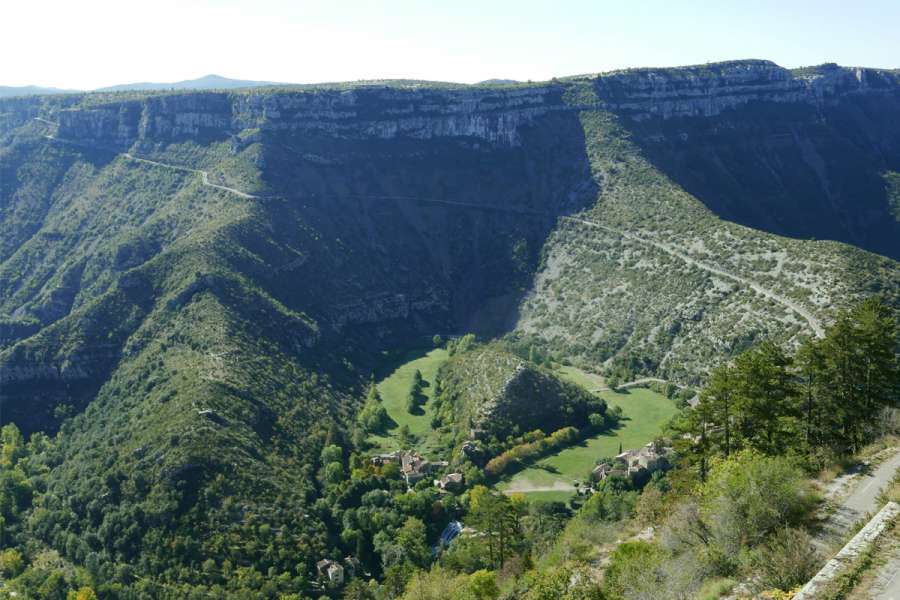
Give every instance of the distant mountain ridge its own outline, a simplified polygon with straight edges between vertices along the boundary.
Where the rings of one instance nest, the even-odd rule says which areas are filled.
[[[172,82],[141,82],[113,85],[89,90],[95,92],[135,91],[199,90],[214,90],[293,85],[291,84],[263,81],[233,79],[214,74],[210,74],[194,79]],[[49,95],[84,92],[87,90],[69,89],[30,85],[26,86],[0,86],[0,98],[39,95]]]
[[[261,87],[286,84],[275,82],[233,79],[213,74],[209,74],[200,78],[168,83],[140,82],[136,83],[115,85],[96,89],[95,91],[107,92],[112,91],[157,90],[200,89],[233,89],[255,87]]]
[[[41,95],[60,94],[76,92],[79,90],[70,90],[51,87],[46,87],[30,85],[26,86],[0,86],[0,97],[13,97],[35,95]]]

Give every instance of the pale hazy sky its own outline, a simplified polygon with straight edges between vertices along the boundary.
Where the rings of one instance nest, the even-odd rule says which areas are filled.
[[[876,67],[900,67],[900,0],[561,0],[553,1],[511,0],[375,1],[353,0],[143,0],[0,0],[0,85],[40,85],[83,89],[139,81],[176,81],[213,73],[235,78],[304,83],[381,78],[408,78],[471,82],[492,78],[540,79],[626,67],[692,64],[736,58],[767,58],[787,67],[833,62]]]

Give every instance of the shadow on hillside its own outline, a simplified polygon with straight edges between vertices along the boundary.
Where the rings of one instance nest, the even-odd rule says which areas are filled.
[[[405,348],[382,351],[373,371],[374,380],[379,382],[388,377],[404,365],[409,362],[423,358],[433,351],[435,347],[423,347],[411,348]]]
[[[638,122],[628,118],[619,119],[643,154],[660,171],[721,218],[762,231],[800,239],[824,239],[844,242],[896,259],[900,259],[900,223],[891,213],[884,173],[900,169],[900,98],[845,98],[837,104],[820,109],[805,105],[757,103],[735,108],[714,117],[651,119]]]
[[[533,282],[545,241],[557,224],[557,216],[580,210],[596,201],[599,190],[591,175],[583,128],[576,112],[551,112],[517,128],[515,143],[463,136],[418,138],[333,137],[325,133],[270,131],[263,132],[264,165],[261,172],[266,187],[287,201],[263,204],[277,236],[299,230],[289,223],[302,221],[321,234],[316,255],[323,258],[307,264],[318,285],[309,287],[301,275],[279,283],[273,293],[287,305],[308,312],[332,313],[352,297],[386,299],[406,304],[394,314],[374,308],[373,317],[346,327],[341,334],[377,348],[402,346],[426,332],[473,333],[490,338],[511,331],[518,319],[518,308]],[[354,257],[328,264],[332,257]]]

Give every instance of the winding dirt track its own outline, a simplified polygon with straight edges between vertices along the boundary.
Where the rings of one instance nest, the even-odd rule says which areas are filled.
[[[603,230],[634,242],[655,248],[700,269],[736,282],[753,290],[790,310],[807,322],[816,337],[824,337],[824,328],[821,322],[807,310],[795,302],[776,293],[749,279],[706,264],[682,253],[666,244],[651,240],[579,217],[559,216],[544,212],[527,209],[479,205],[462,202],[403,196],[361,196],[352,195],[344,197],[359,199],[409,201],[428,204],[462,207],[491,212],[503,212],[548,217]],[[231,193],[245,199],[260,199],[269,198],[252,194],[227,186],[211,183],[207,171],[174,165],[135,156],[129,153],[122,153],[126,159],[168,169],[191,173],[199,175],[204,186]],[[59,124],[36,116],[35,120],[55,126]],[[66,142],[53,136],[44,136],[48,139]]]
[[[582,218],[563,216],[558,219],[601,229],[638,243],[651,246],[707,272],[724,277],[748,287],[790,310],[806,321],[817,337],[824,337],[824,329],[820,321],[808,311],[796,303],[774,292],[751,280],[708,265],[684,254],[663,243],[653,241]],[[555,216],[546,212],[506,207],[494,207],[461,202],[400,196],[361,196],[351,195],[345,197],[359,199],[409,201],[423,203],[470,208],[485,211],[494,211],[550,217]],[[207,171],[171,165],[133,156],[129,152],[122,155],[129,159],[161,167],[199,174],[202,180],[203,185],[232,193],[246,199],[259,199],[263,197],[209,182]]]
[[[207,171],[163,163],[143,158],[136,157],[129,153],[123,153],[122,156],[130,160],[172,170],[191,173],[200,175],[202,184],[205,186],[232,193],[242,198],[249,199],[261,199],[262,197],[244,192],[231,187],[210,183]]]
[[[804,308],[795,302],[776,293],[749,279],[736,275],[706,264],[682,253],[663,243],[650,240],[591,221],[575,217],[560,217],[562,219],[611,232],[631,241],[654,247],[689,264],[713,274],[721,276],[741,284],[782,305],[801,317],[807,322],[817,337],[824,337],[824,328],[819,320]]]

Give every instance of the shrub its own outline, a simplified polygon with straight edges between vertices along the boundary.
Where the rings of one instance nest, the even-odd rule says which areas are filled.
[[[610,556],[610,562],[604,578],[604,594],[610,598],[651,598],[660,588],[664,581],[662,567],[665,560],[665,553],[657,546],[644,542],[625,542],[618,546]]]
[[[776,531],[767,542],[754,551],[751,560],[752,565],[759,575],[760,581],[765,587],[787,591],[806,582],[816,573],[820,559],[810,536],[803,530],[786,527]]]
[[[7,578],[12,578],[20,574],[24,567],[24,561],[21,554],[16,549],[10,549],[0,552],[0,575],[1,575]]]
[[[743,548],[752,548],[765,541],[767,536],[783,526],[797,523],[809,513],[815,501],[802,471],[792,460],[781,457],[767,457],[751,451],[746,451],[715,463],[706,482],[701,489],[701,514],[711,533],[711,544],[725,555],[736,556]]]

